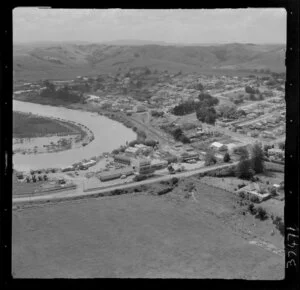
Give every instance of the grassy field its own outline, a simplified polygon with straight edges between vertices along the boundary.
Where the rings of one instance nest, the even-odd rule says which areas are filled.
[[[57,277],[72,278],[115,277],[134,277],[157,278],[171,277],[210,278],[282,279],[284,274],[284,257],[276,254],[266,249],[250,243],[256,236],[257,232],[262,236],[267,236],[270,225],[269,221],[259,222],[253,227],[253,217],[241,214],[237,207],[237,197],[224,191],[201,184],[199,180],[190,178],[180,182],[170,193],[159,196],[154,193],[167,185],[158,184],[147,189],[148,194],[136,193],[119,196],[49,204],[20,209],[13,212],[13,222],[12,265],[14,277],[49,278]],[[184,196],[192,182],[195,186],[194,198]],[[279,239],[277,235],[270,238],[279,240],[275,245],[283,247],[283,240]],[[254,232],[245,234],[245,230]]]
[[[19,182],[16,177],[14,173],[13,175],[13,179],[12,190],[13,195],[22,195],[33,192],[41,187],[41,185],[45,183],[44,181],[38,181],[34,183],[32,182],[28,183],[24,182]]]
[[[83,131],[75,125],[48,118],[32,115],[26,114],[19,112],[13,112],[13,138],[26,138],[41,137],[46,135],[65,134],[63,135],[75,134],[79,134]]]

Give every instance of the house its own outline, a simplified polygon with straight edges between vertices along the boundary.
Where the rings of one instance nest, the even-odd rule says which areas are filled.
[[[211,148],[218,151],[222,151],[227,150],[227,146],[221,143],[217,142],[213,142],[210,146]]]
[[[279,158],[283,158],[284,156],[284,150],[279,149],[275,148],[270,148],[272,149],[268,149],[268,155],[271,156],[277,157]]]
[[[258,183],[253,182],[242,188],[241,187],[238,191],[237,189],[237,193],[243,192],[247,194],[251,199],[252,196],[256,196],[258,198],[258,202],[261,202],[270,198],[271,196],[267,189],[260,186]]]
[[[146,107],[139,105],[138,106],[137,105],[135,109],[137,113],[138,111],[138,113],[141,112],[145,112],[146,111]]]

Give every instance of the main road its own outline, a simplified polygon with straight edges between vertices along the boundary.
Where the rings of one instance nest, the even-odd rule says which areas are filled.
[[[111,187],[103,189],[99,189],[91,190],[85,192],[82,190],[72,191],[68,191],[62,192],[29,197],[23,197],[13,198],[13,204],[32,203],[38,203],[42,202],[66,200],[81,199],[81,198],[96,197],[100,194],[106,193],[118,189],[126,189],[131,188],[142,185],[146,185],[158,182],[163,181],[169,180],[175,177],[180,178],[187,177],[210,171],[214,169],[223,169],[237,164],[239,162],[232,162],[234,163],[229,163],[210,166],[190,171],[187,171],[171,175],[162,176],[149,179],[138,182],[135,182],[127,184],[118,185]]]

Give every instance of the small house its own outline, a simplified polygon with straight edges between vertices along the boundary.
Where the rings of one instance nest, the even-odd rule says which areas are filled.
[[[227,146],[224,144],[218,142],[214,142],[209,146],[213,149],[219,151],[223,151],[227,150]]]
[[[254,182],[249,184],[248,185],[237,190],[237,193],[243,192],[249,196],[249,198],[253,197],[254,196],[258,198],[258,202],[261,202],[270,198],[271,196],[267,189],[262,187],[257,183]]]

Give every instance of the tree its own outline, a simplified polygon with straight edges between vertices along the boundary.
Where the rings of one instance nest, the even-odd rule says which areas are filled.
[[[257,209],[257,213],[255,217],[261,220],[264,220],[268,218],[268,214],[267,214],[266,210],[261,207],[260,207],[258,208]]]
[[[175,140],[179,140],[180,136],[184,133],[183,132],[181,128],[176,128],[173,132],[173,136]]]
[[[154,147],[158,144],[157,143],[155,140],[146,140],[144,143],[144,145]]]
[[[234,148],[234,152],[239,155],[240,155],[240,160],[245,160],[249,158],[249,153],[247,149],[248,148],[243,147],[239,147],[235,149]]]
[[[250,100],[255,101],[256,99],[254,94],[252,92],[249,97]]]
[[[201,102],[205,101],[207,102],[209,106],[213,106],[218,104],[219,103],[219,99],[211,96],[210,94],[206,93],[200,93],[198,96],[199,101]]]
[[[252,167],[256,174],[257,173],[262,173],[264,170],[264,154],[262,148],[260,144],[254,144],[252,148],[251,156],[252,166]]]
[[[237,110],[236,111],[236,106],[234,105],[230,105],[224,104],[219,106],[218,111],[220,116],[225,118],[229,118],[236,114]]]
[[[214,164],[217,162],[215,155],[213,151],[208,151],[205,157],[205,166],[213,165]]]
[[[282,142],[278,143],[278,145],[279,149],[284,150],[285,150],[285,143],[283,142]]]
[[[55,91],[55,87],[54,84],[47,80],[46,79],[43,83],[43,84],[46,88],[48,90],[51,92],[54,92]]]
[[[119,154],[119,150],[118,149],[114,149],[112,152],[112,154],[117,154],[115,155]]]
[[[251,160],[247,159],[243,159],[245,160],[242,160],[237,164],[235,173],[237,178],[244,179],[250,179],[253,177],[254,173],[253,169],[252,168]]]
[[[264,100],[264,98],[262,94],[260,93],[258,96],[259,101],[260,100]]]
[[[215,124],[216,118],[217,118],[217,114],[213,106],[209,106],[206,101],[205,101],[201,103],[201,105],[197,108],[196,115],[198,120],[209,124]]]
[[[200,82],[196,84],[195,87],[196,90],[203,91],[204,89],[204,87]]]
[[[134,140],[130,142],[127,144],[131,147],[134,147],[135,145],[141,143],[137,140]]]
[[[231,160],[230,156],[228,152],[226,152],[223,159],[224,162],[227,163]]]
[[[192,142],[190,140],[186,135],[182,134],[179,139],[182,143],[187,144]]]
[[[249,94],[255,94],[255,90],[249,86],[246,86],[245,88],[245,92]]]
[[[147,137],[146,133],[143,131],[138,131],[137,133],[138,137],[138,140],[145,140]]]
[[[199,106],[199,104],[194,102],[193,100],[191,100],[181,103],[173,108],[172,111],[172,112],[174,115],[178,115],[180,116],[192,113],[196,111]]]

